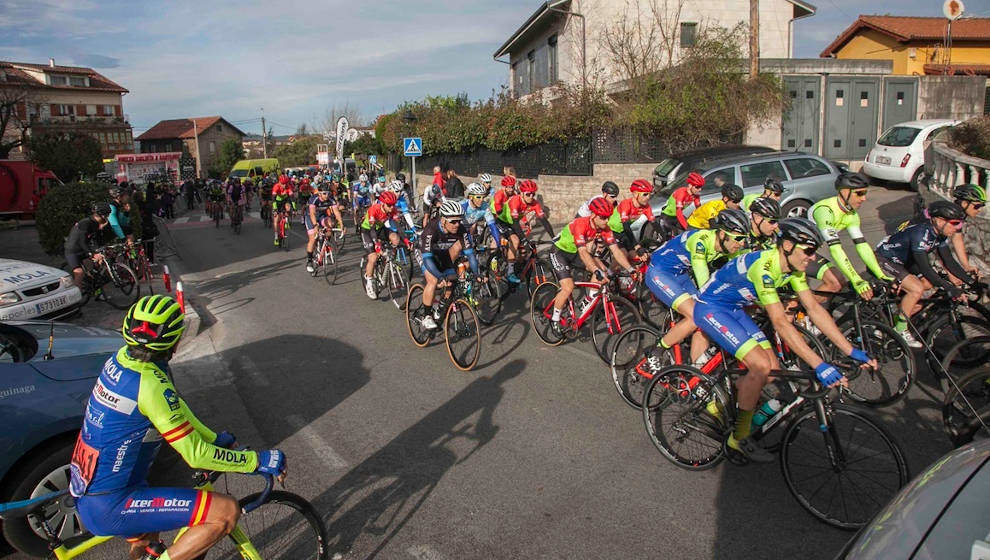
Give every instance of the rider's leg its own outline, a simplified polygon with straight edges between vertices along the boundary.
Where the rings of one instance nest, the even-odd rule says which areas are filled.
[[[901,287],[904,292],[900,305],[901,316],[904,320],[895,321],[895,329],[901,331],[906,330],[906,319],[908,319],[920,309],[920,300],[922,299],[925,289],[925,282],[913,275],[907,275],[901,283]]]
[[[176,540],[167,550],[168,557],[172,560],[186,560],[194,558],[204,553],[234,529],[240,516],[240,508],[236,500],[229,496],[213,492],[212,499],[205,521],[201,524],[191,527]]]
[[[573,278],[567,277],[569,278],[560,278],[560,288],[558,291],[553,303],[553,321],[556,322],[560,317],[561,312],[572,294],[575,286]]]

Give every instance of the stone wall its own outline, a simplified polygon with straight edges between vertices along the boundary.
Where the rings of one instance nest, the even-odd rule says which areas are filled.
[[[982,76],[924,76],[919,81],[917,119],[943,118],[964,120],[981,115],[984,106],[986,91],[986,78]]]

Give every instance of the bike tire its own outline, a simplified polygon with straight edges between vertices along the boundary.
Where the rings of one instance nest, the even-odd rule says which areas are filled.
[[[964,340],[990,335],[990,326],[983,318],[970,315],[959,315],[954,322],[951,315],[944,315],[932,322],[925,340],[932,352],[925,352],[925,357],[927,364],[931,371],[939,372],[940,363],[950,349]],[[962,358],[955,358],[954,363],[955,367],[968,368],[977,367],[984,364],[977,362],[970,362]]]
[[[533,293],[540,284],[553,280],[554,276],[551,265],[547,259],[538,257],[534,260],[533,265],[525,279],[528,297],[532,297]]]
[[[559,289],[558,285],[554,282],[545,282],[538,287],[534,292],[530,302],[531,319],[534,330],[539,338],[546,344],[550,346],[556,346],[561,344],[565,338],[563,334],[558,335],[553,332],[550,322],[550,318],[545,316],[544,311],[551,304]],[[565,319],[565,314],[569,314],[566,305],[560,318]]]
[[[415,345],[421,348],[426,346],[429,342],[433,334],[430,330],[423,327],[419,320],[423,313],[430,311],[424,308],[422,300],[424,288],[422,284],[416,284],[410,287],[407,297],[406,310],[405,308],[407,328],[410,337]]]
[[[311,504],[303,498],[293,493],[273,489],[264,503],[251,513],[241,516],[238,525],[262,558],[279,558],[328,560],[330,553],[326,527],[319,514]],[[228,535],[203,556],[208,559],[240,558],[234,536]],[[240,499],[239,504],[242,508],[258,499],[260,494],[256,493]],[[288,508],[279,512],[274,506]],[[265,510],[261,515],[258,510]]]
[[[909,345],[889,326],[883,323],[863,320],[862,327],[866,340],[860,340],[856,332],[855,325],[849,325],[842,330],[843,337],[878,361],[879,371],[857,369],[849,359],[833,348],[833,363],[849,362],[851,369],[857,374],[847,376],[849,380],[848,394],[850,398],[861,404],[872,407],[882,407],[891,405],[904,397],[913,383],[916,369],[914,353]]]
[[[601,302],[591,318],[590,323],[592,342],[599,357],[607,366],[610,362],[612,347],[624,329],[632,327],[641,322],[641,317],[637,308],[633,303],[621,296],[613,296],[609,299],[614,306],[617,320],[617,331],[610,334],[605,317],[605,301]]]
[[[399,311],[404,311],[409,288],[408,275],[404,266],[396,262],[392,262],[386,269],[386,281],[389,285],[389,299]]]
[[[474,286],[472,294],[477,304],[476,310],[478,315],[479,320],[483,325],[488,326],[494,324],[502,309],[502,294],[500,285],[489,273],[483,281],[477,281]]]
[[[651,380],[637,372],[637,368],[642,368],[646,358],[646,352],[656,347],[657,342],[661,336],[657,330],[647,325],[641,325],[625,330],[617,339],[612,349],[609,366],[613,383],[619,396],[627,405],[638,410],[642,407],[643,397]]]
[[[846,530],[855,530],[869,522],[879,510],[887,504],[908,481],[908,468],[900,447],[885,428],[854,407],[840,403],[831,405],[828,430],[823,433],[815,408],[809,406],[790,422],[781,441],[780,466],[788,489],[802,507],[818,519],[831,526]],[[841,485],[842,475],[851,476],[850,464],[869,474],[858,474],[853,488],[843,492]],[[821,497],[829,482],[839,485],[840,496]],[[885,481],[874,495],[869,492],[869,487],[876,485],[881,478]],[[837,456],[841,464],[831,465],[831,455]],[[840,504],[844,511],[840,513],[833,509],[832,504]],[[819,474],[806,474],[820,464]],[[822,453],[817,457],[811,456],[814,448]],[[850,505],[857,505],[855,513],[847,510]],[[805,490],[803,485],[806,481],[811,488]],[[859,456],[869,451],[870,456]],[[847,445],[855,440],[856,446]]]
[[[990,431],[984,426],[990,426],[990,367],[982,367],[960,376],[945,394],[942,405],[943,426],[949,438],[956,447],[969,443],[978,437],[982,439],[990,438]]]
[[[323,271],[325,281],[331,286],[335,285],[338,278],[339,268],[337,256],[337,252],[332,248],[324,254]]]
[[[101,288],[106,298],[107,303],[113,307],[120,310],[127,310],[140,296],[140,285],[134,272],[128,267],[122,263],[116,262],[111,264],[118,279],[111,279],[103,272],[106,281]]]
[[[444,328],[445,344],[451,360],[457,368],[463,371],[470,371],[477,365],[481,349],[481,341],[480,324],[476,313],[472,305],[465,298],[458,298],[452,302],[448,308],[444,322]]]
[[[692,471],[709,470],[725,460],[725,440],[731,429],[727,413],[731,406],[729,397],[713,379],[691,366],[673,365],[662,369],[651,381],[642,399],[652,405],[642,407],[644,424],[649,438],[660,453],[677,467]],[[719,415],[709,413],[709,402],[714,402]]]

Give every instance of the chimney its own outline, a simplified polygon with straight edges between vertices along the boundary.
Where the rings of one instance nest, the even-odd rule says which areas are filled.
[[[53,68],[55,67],[55,62],[54,58],[50,58],[49,61],[49,66]]]

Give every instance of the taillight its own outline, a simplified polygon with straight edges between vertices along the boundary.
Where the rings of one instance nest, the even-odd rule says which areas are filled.
[[[905,155],[900,164],[900,167],[904,168],[908,164],[909,160],[910,162],[911,154],[909,153]]]
[[[865,161],[869,162],[871,160],[872,154],[872,148],[868,153],[866,157]],[[875,160],[874,161],[875,163]]]

